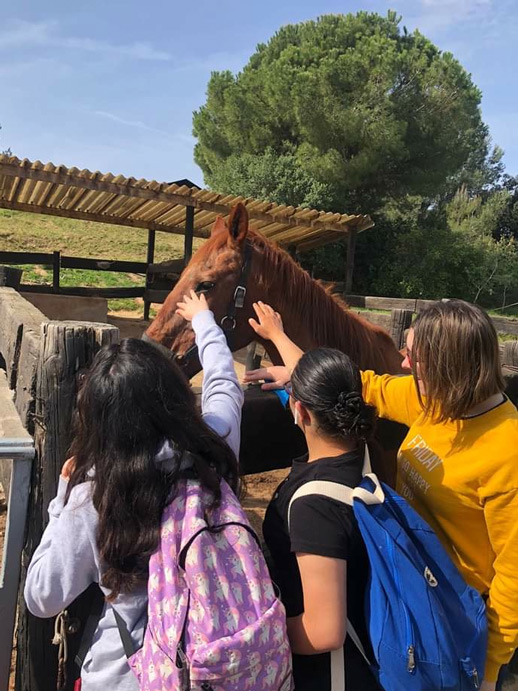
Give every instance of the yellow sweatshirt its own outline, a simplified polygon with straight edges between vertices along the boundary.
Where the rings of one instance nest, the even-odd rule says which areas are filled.
[[[518,410],[507,400],[484,414],[454,422],[435,423],[423,414],[412,376],[377,375],[371,371],[362,372],[363,394],[366,402],[376,407],[380,416],[407,425],[410,429],[399,450],[397,489],[432,527],[468,583],[483,594],[488,595],[487,608],[489,636],[485,680],[496,681],[500,665],[507,663],[518,646]]]

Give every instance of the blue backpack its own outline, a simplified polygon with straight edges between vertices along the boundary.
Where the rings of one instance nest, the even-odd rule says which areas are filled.
[[[347,622],[347,632],[371,668],[384,691],[466,691],[479,688],[484,672],[487,641],[487,625],[484,601],[477,591],[467,585],[430,527],[408,504],[405,500],[371,473],[369,455],[366,449],[363,481],[355,490],[338,483],[326,481],[311,481],[297,489],[290,502],[290,507],[299,497],[317,494],[329,497],[352,506],[368,553],[370,568],[365,607],[367,628],[375,659],[369,659],[351,623]],[[332,656],[331,663],[343,661],[343,655]]]

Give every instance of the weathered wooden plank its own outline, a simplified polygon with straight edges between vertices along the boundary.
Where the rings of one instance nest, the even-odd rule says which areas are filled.
[[[136,262],[85,258],[61,256],[61,268],[66,269],[81,269],[101,271],[145,273],[148,265],[146,262]]]
[[[0,263],[13,264],[36,264],[51,265],[53,261],[53,253],[21,252],[14,252],[0,251]]]
[[[513,341],[507,341],[503,343],[502,354],[502,365],[507,366],[518,368],[518,339]]]
[[[0,266],[0,286],[4,286],[13,288],[17,290],[19,287],[21,279],[23,273],[23,269],[5,266]]]
[[[41,337],[40,330],[36,331],[29,328],[24,328],[19,357],[15,391],[14,396],[15,405],[18,413],[23,423],[30,434],[34,435],[35,413],[36,379]]]
[[[390,332],[392,318],[390,313],[386,313],[366,312],[360,311],[362,312],[357,312],[359,315],[368,321],[381,327]]]
[[[398,309],[393,309],[391,313],[391,319],[390,334],[398,350],[402,348],[405,344],[405,334],[407,329],[411,326],[413,315],[414,314],[412,310]]]
[[[176,234],[185,235],[185,228],[180,226],[162,225],[158,223],[142,221],[129,218],[121,218],[114,216],[76,211],[72,209],[64,209],[47,206],[38,206],[16,202],[11,202],[0,199],[0,208],[4,208],[65,218],[71,218],[75,219],[127,227],[155,230]],[[205,231],[199,231],[195,230],[194,234],[196,237],[207,238],[210,234],[209,230]]]
[[[49,322],[42,325],[37,377],[35,442],[37,453],[33,471],[27,536],[22,561],[21,594],[27,567],[48,521],[47,510],[49,502],[55,497],[59,474],[63,463],[66,459],[71,437],[71,423],[76,393],[77,372],[88,365],[99,347],[119,340],[119,330],[111,325],[82,322]],[[18,642],[18,659],[16,675],[16,688],[20,691],[56,691],[56,648],[51,645],[53,621],[37,619],[28,613],[21,595],[19,601]]]
[[[85,287],[60,287],[59,295],[64,295],[88,297],[121,298],[129,298],[144,297],[145,286],[137,287],[109,287],[105,288]],[[54,292],[51,285],[41,285],[23,284],[20,288],[21,292],[47,294],[51,294]]]
[[[168,296],[171,291],[169,290],[161,290],[147,289],[144,294],[144,300],[150,303],[160,304],[164,303]]]
[[[353,278],[355,253],[357,237],[357,229],[351,229],[347,236],[347,254],[346,261],[345,284],[345,293],[351,293]]]
[[[491,317],[492,320],[497,332],[502,333],[516,335],[518,336],[518,319],[507,318],[501,317]]]
[[[39,331],[40,324],[47,319],[43,314],[11,288],[0,287],[0,352],[5,362],[9,387],[15,390],[16,384],[19,358],[24,330]]]
[[[30,167],[22,167],[15,163],[1,163],[1,173],[7,175],[28,180],[48,182],[69,189],[73,188],[93,190],[102,193],[108,192],[123,196],[181,205],[228,215],[231,207],[242,199],[238,197],[232,198],[229,204],[225,205],[215,202],[204,201],[203,195],[196,196],[179,194],[172,191],[173,185],[168,188],[162,185],[156,190],[150,187],[140,187],[128,183],[127,179],[123,184],[101,179],[91,173],[90,176],[73,174],[69,171],[52,171]],[[281,205],[273,205],[268,214],[251,208],[249,217],[265,221],[280,220],[287,225],[343,231],[349,223],[356,225],[360,224],[373,226],[371,219],[366,216],[361,217],[319,212],[318,218],[306,221],[295,216],[303,212],[303,208],[286,207]],[[48,208],[25,203],[25,206],[32,207],[33,211],[40,213],[41,208]],[[70,214],[74,209],[63,208],[66,214]],[[209,192],[206,198],[211,198]]]

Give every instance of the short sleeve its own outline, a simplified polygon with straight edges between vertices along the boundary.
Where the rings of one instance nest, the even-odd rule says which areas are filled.
[[[362,371],[361,375],[362,381],[362,392],[366,403],[376,408],[380,417],[388,419],[410,427],[421,414],[422,409],[414,380],[411,375],[378,375],[371,371]]]
[[[291,507],[290,516],[290,533],[291,551],[297,553],[305,553],[346,560],[348,558],[352,534],[354,529],[354,519],[351,508],[327,497],[312,495],[296,499]]]

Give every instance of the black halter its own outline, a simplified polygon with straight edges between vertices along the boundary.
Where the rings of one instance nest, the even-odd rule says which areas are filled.
[[[251,266],[252,252],[252,246],[247,240],[245,243],[243,261],[241,268],[241,273],[230,304],[226,313],[220,321],[220,325],[225,333],[228,345],[231,347],[230,337],[236,326],[236,322],[237,310],[242,309],[245,301],[247,289],[247,282]]]
[[[232,351],[233,341],[233,336],[237,323],[238,310],[243,309],[247,291],[247,283],[250,271],[252,260],[252,244],[247,240],[244,247],[243,260],[240,275],[230,303],[226,313],[220,321],[220,325],[225,334],[228,346]],[[188,349],[183,355],[176,355],[169,349],[143,334],[142,338],[148,342],[156,346],[165,354],[176,362],[182,369],[186,368],[193,357],[197,356],[198,352],[198,348],[195,344]]]

